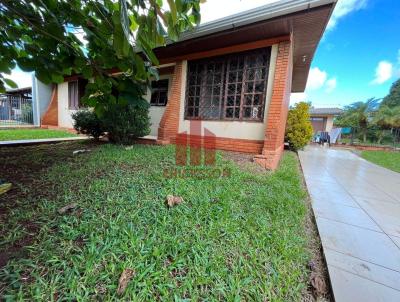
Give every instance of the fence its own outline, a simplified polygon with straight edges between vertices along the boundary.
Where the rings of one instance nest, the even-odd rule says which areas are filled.
[[[20,95],[6,94],[0,94],[0,126],[9,126],[32,125],[33,123],[33,115],[32,98]]]
[[[400,128],[383,129],[376,127],[370,127],[365,131],[359,128],[353,128],[349,129],[348,133],[342,133],[341,137],[340,142],[356,146],[364,146],[381,147],[400,148]]]

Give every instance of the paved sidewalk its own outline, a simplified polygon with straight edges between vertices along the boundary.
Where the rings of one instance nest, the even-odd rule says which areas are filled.
[[[0,141],[0,147],[4,146],[11,147],[13,146],[30,145],[40,144],[53,143],[80,140],[85,140],[89,139],[89,137],[83,136],[74,136],[76,137],[58,138],[37,139],[18,140],[6,141]]]
[[[334,296],[337,302],[370,301],[400,302],[400,174],[368,162],[349,151],[332,149],[316,146],[310,146],[304,151],[298,152],[310,195],[327,263]]]

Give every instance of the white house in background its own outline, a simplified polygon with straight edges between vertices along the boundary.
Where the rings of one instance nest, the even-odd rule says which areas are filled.
[[[343,110],[339,108],[311,108],[309,111],[310,116],[310,120],[313,128],[314,134],[321,131],[324,132],[330,132],[333,128],[334,118],[342,114]]]

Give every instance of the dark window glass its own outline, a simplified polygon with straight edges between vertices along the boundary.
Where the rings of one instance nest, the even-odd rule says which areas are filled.
[[[85,92],[86,84],[87,86],[88,81],[84,79],[81,79],[77,80],[68,82],[68,101],[69,109],[74,110],[76,110],[82,107],[81,101],[80,101]]]
[[[185,115],[187,119],[222,120],[251,120],[262,121],[264,113],[263,111],[265,102],[270,55],[270,48],[259,50],[189,62],[188,67]]]
[[[68,95],[69,105],[69,109],[78,109],[79,107],[79,98],[78,81],[70,81],[72,82],[68,82]]]
[[[167,79],[165,80],[153,81],[151,91],[152,91],[150,104],[153,106],[166,106],[166,105],[168,101],[168,87],[169,83]]]

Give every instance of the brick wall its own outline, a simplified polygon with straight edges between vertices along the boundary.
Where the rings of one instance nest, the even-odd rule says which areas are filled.
[[[264,141],[255,140],[237,139],[228,138],[220,137],[212,137],[213,143],[215,143],[215,149],[222,150],[240,152],[254,154],[259,154],[262,152]],[[185,133],[181,133],[176,136],[181,142],[185,137],[189,141],[196,141],[200,140],[207,141],[207,136],[201,136],[201,137],[194,135],[187,135],[187,137]],[[201,146],[201,143],[197,144]],[[206,147],[206,144],[203,145]]]
[[[50,102],[46,112],[43,116],[41,121],[41,125],[44,126],[58,126],[58,89],[56,84],[55,86],[54,84]]]
[[[174,142],[179,128],[179,118],[182,81],[183,64],[182,60],[176,63],[172,79],[170,95],[165,111],[161,119],[158,130],[158,137],[157,141],[161,144],[166,144]]]
[[[266,130],[264,144],[262,154],[255,156],[254,160],[265,168],[273,170],[277,167],[284,149],[284,137],[291,90],[292,68],[292,46],[290,41],[279,42],[277,59],[274,77],[273,90],[270,104],[268,112]]]

